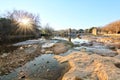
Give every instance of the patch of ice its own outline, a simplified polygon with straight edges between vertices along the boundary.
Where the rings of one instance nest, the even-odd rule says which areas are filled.
[[[68,40],[68,38],[59,37],[55,37],[52,39],[64,40]]]
[[[48,43],[50,42],[44,44],[43,43],[42,48],[48,48],[52,47],[55,43]]]
[[[36,40],[28,40],[14,44],[12,45],[14,46],[18,46],[31,44],[42,43],[46,42],[45,41],[44,39],[38,39]]]
[[[83,43],[89,43],[89,41],[87,40],[76,38],[71,40],[72,41],[74,45],[79,45]]]

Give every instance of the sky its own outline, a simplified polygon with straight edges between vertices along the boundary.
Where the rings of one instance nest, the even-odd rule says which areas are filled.
[[[48,23],[53,29],[57,30],[62,29],[66,29],[70,28],[75,29],[87,29],[93,27],[99,27],[104,26],[110,23],[111,22],[115,21],[120,19],[120,0],[0,0],[0,14],[2,13],[3,15],[6,11],[10,11],[14,9],[19,10],[24,10],[30,12],[34,14],[39,14],[40,18],[41,25],[44,26]]]

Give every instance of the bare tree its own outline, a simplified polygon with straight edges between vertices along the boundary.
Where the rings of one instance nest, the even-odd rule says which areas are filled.
[[[45,38],[51,38],[49,37],[53,36],[54,29],[53,28],[48,25],[50,24],[46,24],[42,29],[42,34],[44,34]]]
[[[45,33],[46,34],[50,36],[53,34],[54,29],[53,28],[48,25],[50,24],[46,24],[43,29]]]
[[[30,34],[28,33],[34,33],[36,30],[37,29],[41,26],[40,25],[39,15],[33,14],[29,12],[21,10],[14,10],[12,11],[8,11],[6,15],[5,15],[7,19],[10,19],[13,23],[14,26],[18,26],[17,27],[15,31],[17,33],[28,34],[26,33]]]

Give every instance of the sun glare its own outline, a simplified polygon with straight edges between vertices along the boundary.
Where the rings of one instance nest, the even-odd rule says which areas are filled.
[[[17,32],[25,32],[30,31],[28,32],[33,31],[33,23],[34,23],[32,19],[30,18],[28,18],[24,17],[26,18],[21,18],[17,20],[18,27]]]
[[[21,19],[20,22],[21,23],[24,25],[28,25],[30,22],[31,21],[27,18],[23,19]]]

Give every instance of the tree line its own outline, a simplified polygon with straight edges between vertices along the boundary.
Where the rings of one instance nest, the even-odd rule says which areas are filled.
[[[0,20],[0,32],[1,36],[14,35],[23,35],[34,34],[34,32],[39,28],[37,27],[41,27],[39,25],[40,21],[39,23],[39,17],[36,15],[32,15],[34,14],[21,10],[14,10],[11,12],[6,12],[8,13],[4,16],[6,17],[1,17]],[[25,25],[20,25],[22,26],[18,25],[21,24],[17,21],[23,18],[24,20],[25,17],[31,20],[32,20],[32,24],[30,23],[29,23]],[[29,30],[27,31],[25,30],[28,30],[24,28],[24,27],[29,25],[30,24],[32,28],[32,30],[27,29]],[[18,29],[22,28],[21,29],[21,30]],[[23,28],[23,31],[22,29]]]
[[[45,34],[50,35],[52,35],[53,29],[54,28],[52,28],[47,24],[43,29],[40,24],[40,20],[39,15],[34,14],[23,10],[14,10],[12,11],[5,12],[7,13],[3,15],[5,16],[0,17],[0,41],[9,40],[12,38],[14,39],[18,39],[16,38],[21,39],[26,37],[31,38],[40,37],[42,33],[42,35],[47,35]]]
[[[120,33],[120,20],[116,21],[115,21],[108,24],[101,28],[101,30],[107,33],[113,34],[116,33]]]

